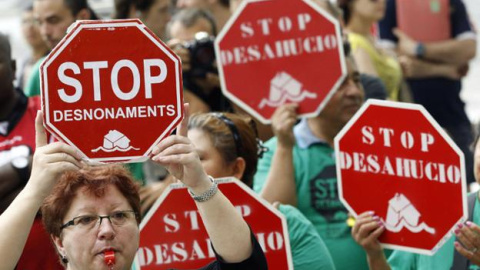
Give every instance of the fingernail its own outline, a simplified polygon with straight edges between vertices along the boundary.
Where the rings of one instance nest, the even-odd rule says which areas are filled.
[[[377,222],[380,227],[383,227],[384,225],[382,221],[379,221]]]
[[[381,219],[380,218],[379,216],[373,216],[373,219],[377,221]]]
[[[468,221],[466,222],[466,226],[471,227],[473,226],[472,222]]]
[[[457,247],[459,247],[460,246],[458,242],[454,242],[454,246]]]
[[[373,216],[375,212],[373,211],[368,211],[367,213],[372,216]]]
[[[462,223],[458,223],[457,226],[459,229],[463,228],[463,224]],[[468,222],[467,221],[467,223],[468,223]]]
[[[459,229],[455,229],[454,232],[457,236],[458,235],[460,231]]]

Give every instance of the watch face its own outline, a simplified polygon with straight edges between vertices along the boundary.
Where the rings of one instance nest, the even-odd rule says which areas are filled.
[[[29,162],[27,157],[16,157],[18,158],[14,158],[11,162],[13,167],[15,167],[17,169],[23,169],[28,167],[28,164]]]

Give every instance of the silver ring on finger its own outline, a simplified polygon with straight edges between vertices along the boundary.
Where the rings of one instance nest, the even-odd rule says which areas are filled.
[[[476,248],[478,247],[475,247],[469,251],[472,253],[476,253],[478,249]]]

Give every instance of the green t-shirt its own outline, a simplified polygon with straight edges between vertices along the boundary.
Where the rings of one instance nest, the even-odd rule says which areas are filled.
[[[313,225],[299,210],[292,206],[288,205],[280,205],[279,208],[280,212],[286,217],[287,223],[293,262],[295,270],[336,270],[330,254],[325,244]]]
[[[433,256],[423,255],[402,251],[393,251],[387,262],[390,264],[392,270],[450,270],[453,263],[455,238],[453,235]],[[474,207],[473,222],[476,224],[480,224],[480,203],[477,196]],[[470,265],[469,270],[480,270],[480,267],[474,265]]]
[[[32,68],[31,73],[26,86],[24,90],[25,94],[29,97],[36,96],[40,95],[40,66],[43,62],[45,58],[46,57],[42,57],[42,58],[38,60],[34,66]]]
[[[143,168],[143,163],[127,163],[126,165],[129,170],[132,174],[136,181],[140,183],[142,186],[146,184],[145,182]]]
[[[338,197],[335,161],[333,154],[333,149],[328,145],[321,143],[315,143],[306,148],[301,148],[296,145],[293,150],[293,157],[294,161],[296,190],[298,201],[297,207],[312,223],[328,248],[334,262],[336,269],[352,269],[359,270],[368,269],[365,252],[354,240],[351,236],[351,229],[347,226],[346,222],[348,215],[347,209],[343,206]],[[259,161],[257,172],[254,179],[254,191],[259,193],[265,183],[266,177],[270,169],[273,156],[277,143],[277,139],[273,138],[265,144],[269,149]]]

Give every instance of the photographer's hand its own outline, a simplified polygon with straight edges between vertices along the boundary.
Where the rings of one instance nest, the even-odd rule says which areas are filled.
[[[182,63],[182,68],[183,72],[189,71],[191,69],[190,62],[190,55],[188,49],[186,49],[183,45],[184,42],[178,39],[172,39],[167,42],[167,44],[171,50],[172,49],[181,59]]]

